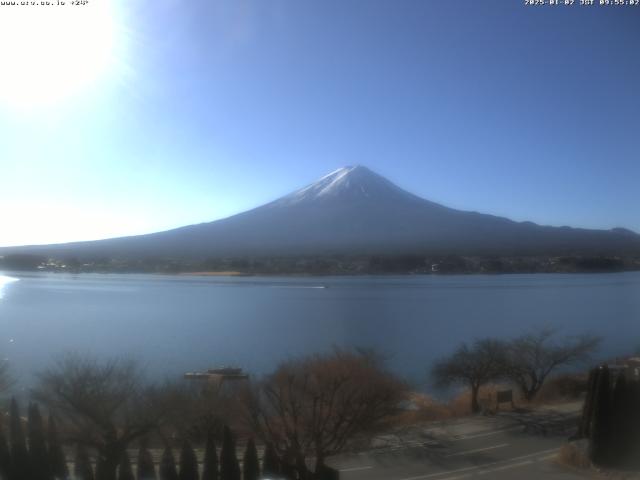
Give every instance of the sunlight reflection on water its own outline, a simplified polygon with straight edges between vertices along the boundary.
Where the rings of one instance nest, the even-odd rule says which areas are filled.
[[[4,295],[5,286],[13,282],[18,281],[18,279],[16,278],[0,275],[0,299],[2,299]]]

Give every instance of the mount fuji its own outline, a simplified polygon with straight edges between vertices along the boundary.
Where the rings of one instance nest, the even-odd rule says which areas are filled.
[[[326,175],[310,185],[260,207],[223,219],[152,234],[95,241],[42,246],[16,247],[0,249],[0,254],[25,253],[55,256],[72,255],[78,258],[144,258],[148,257],[193,258],[257,256],[385,254],[411,253],[423,254],[514,255],[571,255],[575,254],[620,255],[640,255],[640,235],[625,229],[599,230],[543,226],[528,222],[518,222],[496,216],[452,209],[419,197],[400,188],[385,178],[362,166],[341,168]]]

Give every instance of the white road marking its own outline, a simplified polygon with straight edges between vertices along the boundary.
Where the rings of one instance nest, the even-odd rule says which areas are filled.
[[[448,471],[436,472],[429,474],[403,478],[399,480],[422,480],[430,478],[442,476],[442,480],[451,480],[454,478],[461,478],[467,476],[457,477],[443,477],[447,475],[472,471],[479,471],[488,467],[503,465],[507,466],[508,465],[515,461],[527,459],[549,453],[558,451],[558,448],[554,448],[537,452],[530,454],[514,457],[499,461],[491,462],[480,465],[462,468]],[[547,459],[552,457],[554,455],[548,455],[539,459]]]
[[[481,452],[491,450],[505,447],[511,445],[508,443],[503,443],[505,444],[500,444],[498,445],[481,448],[470,450],[463,451],[447,455],[444,457],[454,457],[464,455],[472,454]]]
[[[532,460],[528,460],[521,462],[507,465],[490,469],[480,470],[478,473],[481,475],[509,469],[514,468],[516,468],[534,463]]]
[[[525,466],[533,463],[534,462],[531,460],[521,462],[491,469],[487,469],[452,477],[444,477],[439,480],[459,480],[464,478],[468,478],[475,474],[482,475],[510,469]]]
[[[371,469],[374,467],[372,466],[364,466],[360,467],[355,467],[343,469],[338,470],[341,472],[351,472],[364,470]]]
[[[543,457],[538,458],[535,460],[540,461],[544,461],[552,459],[556,457],[556,456],[555,452],[554,454],[547,455]]]
[[[451,439],[451,441],[462,441],[470,439],[480,438],[481,437],[490,436],[506,432],[513,431],[518,429],[522,429],[522,426],[516,426],[507,428],[478,434],[473,435],[463,436]]]

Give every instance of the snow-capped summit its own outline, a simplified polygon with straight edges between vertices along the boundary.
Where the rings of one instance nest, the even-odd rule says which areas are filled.
[[[320,178],[315,182],[284,197],[272,203],[273,206],[293,205],[302,203],[333,200],[350,201],[367,199],[380,201],[385,198],[401,196],[407,199],[416,197],[398,187],[388,180],[364,166],[357,165],[342,167]]]

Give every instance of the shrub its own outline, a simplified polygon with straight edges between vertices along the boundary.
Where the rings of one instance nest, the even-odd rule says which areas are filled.
[[[118,480],[135,480],[131,464],[130,458],[127,451],[125,451],[122,456],[121,461],[118,468]]]
[[[278,457],[272,444],[269,442],[266,446],[263,458],[263,474],[266,476],[271,475],[276,476],[281,473],[280,463]]]
[[[545,403],[570,400],[578,400],[588,391],[588,377],[583,374],[562,374],[550,378],[542,387],[536,398],[538,403]]]
[[[203,463],[203,467],[202,480],[219,480],[219,469],[216,445],[213,434],[210,431],[207,436],[205,447],[205,451]]]
[[[75,479],[80,480],[94,480],[94,475],[90,459],[86,451],[82,445],[77,445],[76,450],[74,466],[74,473]]]
[[[184,439],[181,451],[180,460],[179,480],[198,480],[198,462],[194,451],[190,443]]]
[[[156,475],[155,468],[152,456],[147,447],[146,440],[143,439],[140,443],[140,447],[138,453],[137,476],[138,480],[156,480]]]
[[[12,399],[10,409],[10,424],[11,442],[10,446],[12,462],[12,480],[32,480],[30,473],[30,460],[23,431],[22,422],[19,411],[18,405],[15,399]]]
[[[253,439],[250,439],[247,444],[246,448],[243,462],[244,480],[258,480],[260,473],[259,463],[257,451],[255,444]]]
[[[48,480],[50,477],[50,470],[49,459],[45,437],[44,427],[38,406],[32,403],[28,408],[28,433],[29,455],[31,462],[31,478],[34,480]]]
[[[160,480],[179,480],[174,456],[171,448],[167,446],[164,451],[161,458],[160,465]]]
[[[235,440],[228,426],[225,425],[223,435],[223,443],[221,453],[221,457],[220,480],[240,480],[240,469],[236,455],[236,451]]]
[[[52,415],[50,415],[48,421],[48,431],[47,436],[49,448],[49,462],[52,476],[57,479],[62,480],[66,480],[69,476],[69,472],[64,452],[61,445],[58,437],[57,426],[55,421]]]

